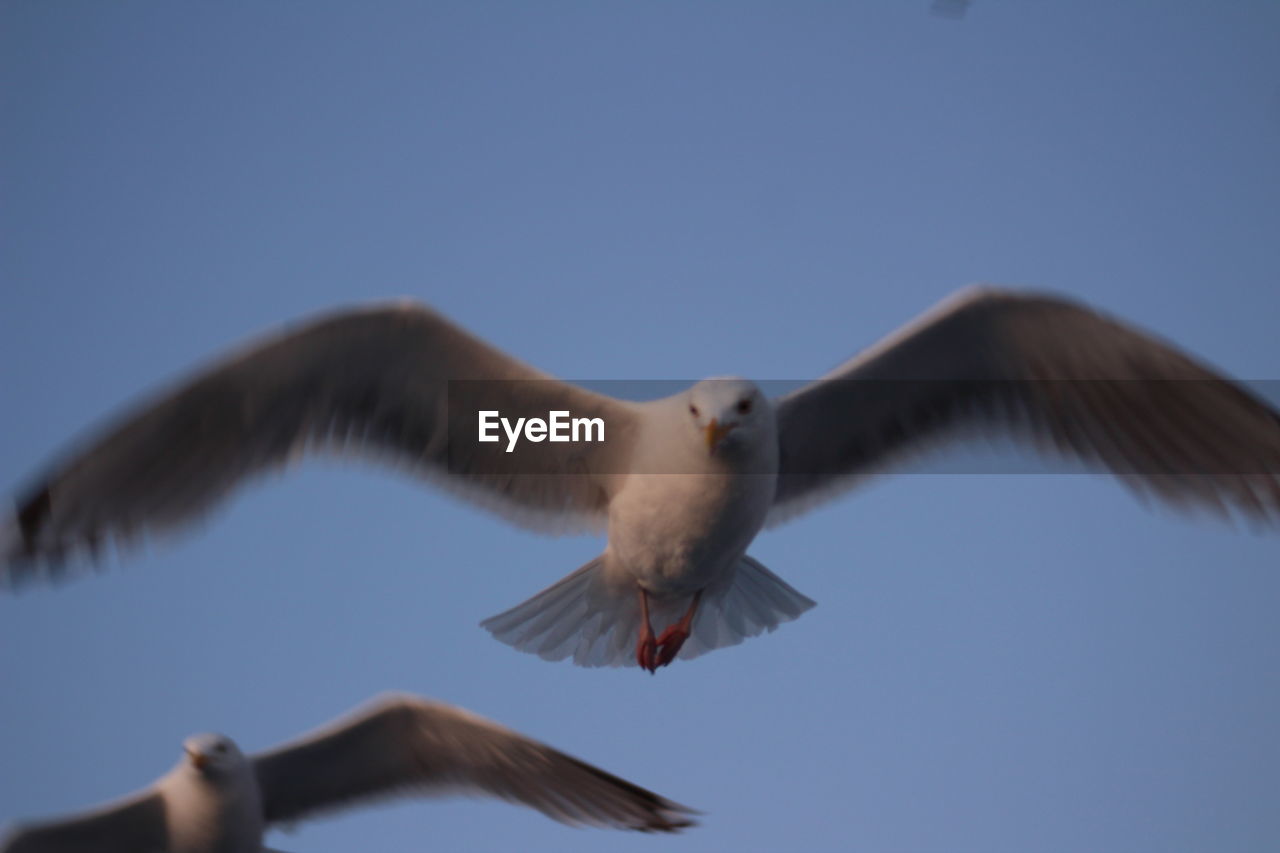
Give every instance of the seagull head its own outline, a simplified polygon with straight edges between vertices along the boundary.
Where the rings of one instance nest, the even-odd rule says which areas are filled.
[[[735,377],[717,377],[701,381],[690,388],[686,395],[685,405],[692,425],[709,454],[717,454],[751,441],[771,423],[769,403],[757,386],[748,380]]]
[[[189,765],[204,776],[217,777],[228,775],[240,768],[245,763],[245,758],[234,741],[223,735],[210,733],[195,735],[185,740],[183,746]]]

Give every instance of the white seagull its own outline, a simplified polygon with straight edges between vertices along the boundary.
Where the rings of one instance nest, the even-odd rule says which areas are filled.
[[[462,793],[492,796],[527,805],[563,823],[643,831],[675,832],[693,825],[693,811],[602,770],[461,709],[408,695],[386,694],[346,718],[273,750],[246,757],[232,740],[220,734],[195,735],[182,744],[185,754],[174,768],[145,791],[82,815],[21,827],[0,841],[0,853],[261,853],[267,828],[366,801],[416,793],[437,796]]]
[[[735,643],[797,617],[814,603],[745,553],[759,531],[877,474],[923,446],[981,431],[1024,439],[1121,474],[1125,484],[1177,506],[1207,508],[1274,523],[1280,516],[1280,414],[1252,393],[1152,337],[1062,297],[973,288],[962,292],[828,375],[772,401],[747,379],[707,379],[674,396],[647,402],[623,401],[551,378],[483,343],[424,306],[397,304],[336,313],[275,335],[223,360],[140,408],[65,458],[21,496],[6,528],[0,528],[0,580],[11,586],[41,575],[59,576],[69,555],[190,522],[252,475],[281,466],[311,448],[374,452],[521,524],[538,528],[606,527],[606,551],[529,601],[482,623],[499,639],[521,650],[589,666],[635,663],[647,670]],[[586,428],[576,441],[546,441],[555,412],[602,425],[603,442]],[[487,422],[492,441],[479,440]]]

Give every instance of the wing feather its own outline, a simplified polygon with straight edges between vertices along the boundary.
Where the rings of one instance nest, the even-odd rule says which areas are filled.
[[[137,534],[175,529],[200,517],[247,479],[316,450],[372,455],[408,469],[526,526],[572,528],[599,525],[630,445],[634,415],[629,404],[556,380],[496,350],[425,307],[405,303],[335,313],[257,342],[132,411],[55,465],[20,497],[6,534],[0,523],[0,581],[18,582],[36,575],[42,566],[56,573],[65,557],[87,550],[92,555],[107,541],[126,542]],[[546,417],[547,411],[567,410],[576,417],[603,417],[608,427],[603,443],[541,443],[507,454],[504,442],[478,443],[478,411],[497,410],[507,417]]]
[[[781,450],[779,486],[770,522],[779,522],[930,445],[980,432],[1014,437],[1117,473],[1126,485],[1178,507],[1237,513],[1265,522],[1280,521],[1280,415],[1266,401],[1171,346],[1079,304],[1057,297],[983,289],[964,291],[827,376],[777,401]]]
[[[499,797],[532,807],[561,822],[647,831],[673,831],[692,825],[691,810],[586,763],[460,709],[407,696],[394,695],[376,700],[370,707],[315,734],[253,758],[268,822],[285,822],[369,800],[409,794],[473,793]]]
[[[168,846],[164,801],[157,792],[151,791],[115,805],[109,805],[97,811],[63,820],[55,820],[18,828],[10,835],[0,839],[0,853],[166,853]]]

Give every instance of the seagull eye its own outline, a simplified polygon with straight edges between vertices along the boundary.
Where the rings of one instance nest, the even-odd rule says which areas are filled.
[[[752,408],[752,402],[750,398],[740,400],[737,404],[736,409],[739,414],[746,414],[750,412]]]
[[[222,743],[215,744],[214,751],[217,753],[221,754],[226,752],[226,745]]]
[[[694,405],[689,405],[689,412],[696,418],[699,414],[699,409]]]

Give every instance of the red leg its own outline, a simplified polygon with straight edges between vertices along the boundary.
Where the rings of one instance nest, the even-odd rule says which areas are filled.
[[[657,656],[655,667],[669,665],[675,658],[684,643],[690,635],[692,626],[700,601],[702,593],[700,589],[693,597],[691,604],[679,622],[668,627],[656,641],[659,650]]]
[[[643,587],[637,587],[641,611],[641,622],[636,650],[636,659],[639,666],[653,674],[658,666],[656,662],[657,644],[650,620],[647,592]]]

